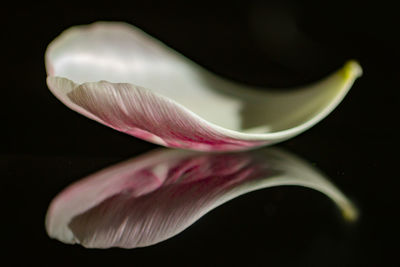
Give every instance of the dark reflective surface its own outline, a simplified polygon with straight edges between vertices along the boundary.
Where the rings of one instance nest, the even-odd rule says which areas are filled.
[[[53,3],[17,3],[10,9],[2,9],[4,22],[2,100],[6,111],[2,125],[1,166],[3,172],[1,182],[3,201],[2,225],[6,259],[12,263],[67,266],[76,265],[177,265],[230,266],[235,265],[278,266],[392,266],[396,263],[399,219],[397,214],[399,199],[397,132],[399,93],[399,20],[396,7],[384,2],[360,3],[346,1],[300,2],[286,1],[282,4],[269,4],[265,1],[240,1],[223,5],[201,2],[184,5],[168,1],[161,5],[114,1],[111,9],[110,2],[80,3]],[[361,216],[356,224],[350,225],[343,222],[341,215],[328,198],[321,197],[320,193],[298,187],[279,187],[253,192],[231,201],[210,212],[182,233],[168,240],[150,247],[135,249],[88,250],[80,246],[71,246],[49,238],[45,231],[44,220],[48,206],[57,193],[78,179],[105,167],[150,150],[156,146],[125,135],[91,121],[69,110],[55,99],[46,87],[43,57],[47,44],[69,26],[89,23],[98,20],[123,20],[138,26],[200,64],[226,77],[256,85],[283,88],[292,85],[301,85],[321,77],[340,66],[349,58],[357,58],[365,71],[341,105],[325,120],[305,133],[280,145],[317,166],[361,209]],[[265,15],[273,13],[285,15],[276,18]],[[264,30],[264,25],[277,24]]]

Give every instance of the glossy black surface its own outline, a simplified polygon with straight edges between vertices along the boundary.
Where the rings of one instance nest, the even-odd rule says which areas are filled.
[[[398,32],[400,23],[396,7],[382,1],[369,4],[343,1],[300,2],[284,1],[236,1],[228,3],[200,2],[185,4],[167,1],[162,4],[128,2],[52,2],[12,3],[13,7],[2,9],[3,26],[2,31],[2,105],[3,109],[1,156],[3,209],[2,216],[2,241],[6,258],[10,263],[60,266],[77,265],[143,265],[222,266],[237,265],[260,266],[395,266],[398,248],[398,208],[399,198],[397,134],[400,72],[400,36]],[[119,20],[134,24],[205,67],[225,77],[250,84],[281,88],[308,83],[324,76],[352,58],[359,60],[364,72],[343,102],[330,116],[304,134],[278,145],[313,163],[360,207],[360,220],[354,224],[345,223],[332,202],[318,192],[298,187],[272,188],[251,193],[227,203],[208,214],[178,236],[154,246],[131,250],[88,250],[76,245],[66,245],[48,237],[44,227],[44,218],[50,200],[67,185],[99,169],[145,152],[157,146],[112,130],[71,111],[56,99],[47,88],[43,56],[47,45],[63,30],[73,25],[90,23],[99,20]]]

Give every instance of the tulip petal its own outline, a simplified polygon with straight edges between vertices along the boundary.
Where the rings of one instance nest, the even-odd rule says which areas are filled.
[[[321,174],[306,163],[292,155],[277,149],[269,149],[242,153],[202,154],[179,150],[160,150],[127,161],[105,169],[75,183],[65,189],[50,204],[46,218],[46,230],[50,236],[66,243],[78,243],[89,248],[100,248],[117,247],[130,248],[148,246],[165,240],[181,232],[209,211],[230,200],[243,194],[259,189],[284,185],[294,185],[312,188],[326,194],[341,208],[346,218],[352,220],[357,219],[357,211],[349,200]]]
[[[226,80],[208,72],[189,60],[132,26],[122,23],[108,23],[102,22],[86,26],[72,27],[50,44],[46,53],[47,84],[54,95],[70,108],[88,117],[115,129],[151,142],[166,146],[205,151],[217,151],[242,150],[254,147],[276,143],[292,137],[311,127],[328,115],[341,101],[362,71],[360,66],[354,61],[348,62],[343,68],[317,83],[305,87],[283,92],[246,86]]]

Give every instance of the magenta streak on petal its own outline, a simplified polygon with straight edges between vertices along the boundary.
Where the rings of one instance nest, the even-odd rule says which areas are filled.
[[[172,147],[209,151],[219,151],[242,150],[261,145],[267,143],[264,141],[248,141],[238,140],[222,134],[214,129],[207,123],[195,117],[190,113],[170,100],[155,94],[146,89],[128,84],[114,84],[106,82],[90,83],[80,85],[68,94],[71,101],[98,117],[100,122],[117,130],[146,140],[155,143]]]

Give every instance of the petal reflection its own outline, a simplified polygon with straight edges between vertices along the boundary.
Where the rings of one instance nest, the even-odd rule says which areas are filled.
[[[130,248],[148,246],[165,240],[181,232],[209,211],[226,202],[245,193],[264,188],[283,185],[294,185],[312,188],[325,194],[337,204],[347,219],[356,219],[357,211],[346,197],[320,173],[302,160],[282,150],[269,148],[261,150],[239,153],[209,154],[178,150],[169,150],[161,149],[113,166],[98,172],[69,186],[54,199],[50,205],[46,219],[46,229],[50,236],[66,243],[78,243],[86,247],[95,248],[121,247]]]

